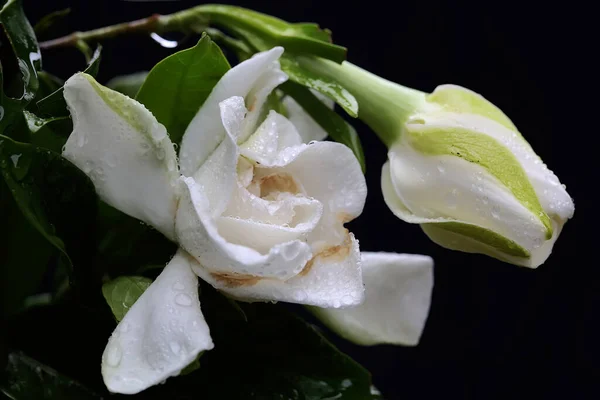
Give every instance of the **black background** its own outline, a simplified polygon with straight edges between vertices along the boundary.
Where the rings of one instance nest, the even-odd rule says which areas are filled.
[[[598,282],[593,273],[599,263],[582,255],[591,250],[584,226],[594,216],[591,209],[594,182],[585,177],[585,171],[598,172],[593,160],[583,157],[584,147],[592,146],[599,129],[592,124],[597,115],[582,112],[586,99],[583,88],[593,82],[583,72],[585,54],[597,47],[585,43],[590,37],[576,31],[585,12],[573,4],[556,6],[501,2],[472,4],[372,0],[359,3],[303,0],[299,1],[249,1],[227,2],[251,8],[294,22],[312,21],[332,30],[335,42],[349,48],[348,60],[383,77],[428,92],[443,83],[461,84],[482,94],[506,112],[540,156],[567,187],[576,204],[575,218],[567,223],[548,262],[535,270],[516,267],[482,256],[448,251],[431,243],[419,228],[396,219],[384,204],[379,186],[380,169],[386,158],[386,149],[365,125],[356,123],[367,157],[369,194],[364,214],[350,225],[365,250],[431,254],[436,261],[434,293],[430,316],[419,347],[413,348],[382,346],[365,349],[334,338],[337,345],[372,371],[374,383],[388,399],[447,398],[598,398],[600,385],[598,311]],[[63,21],[54,36],[148,16],[153,13],[170,13],[199,3],[187,1],[46,1],[24,0],[26,12],[32,23],[53,10],[71,7],[73,12]],[[101,83],[115,75],[148,69],[171,52],[146,37],[125,37],[105,42],[99,77]],[[73,48],[47,51],[43,54],[44,68],[65,78],[84,67],[83,57]]]

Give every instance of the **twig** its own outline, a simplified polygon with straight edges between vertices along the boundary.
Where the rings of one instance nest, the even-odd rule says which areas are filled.
[[[45,50],[54,48],[65,47],[77,47],[86,42],[96,40],[111,38],[124,34],[145,33],[159,33],[177,31],[188,33],[192,32],[199,33],[207,27],[208,20],[203,14],[205,6],[198,6],[190,9],[167,15],[163,15],[155,14],[151,16],[133,21],[118,24],[83,32],[74,32],[66,36],[46,41],[39,43],[40,48]]]

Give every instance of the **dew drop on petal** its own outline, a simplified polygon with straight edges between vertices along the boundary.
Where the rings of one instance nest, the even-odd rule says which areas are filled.
[[[185,306],[189,306],[192,304],[192,300],[190,296],[185,293],[180,293],[175,297],[175,301],[178,305]]]
[[[179,355],[181,351],[181,347],[179,343],[175,341],[171,341],[169,344],[169,346],[172,352],[175,354]]]
[[[107,355],[106,361],[108,365],[112,367],[116,367],[120,364],[122,357],[122,353],[121,349],[119,345],[115,343],[111,344],[109,349]]]
[[[172,287],[174,291],[183,291],[185,289],[185,285],[182,283],[178,281],[174,283]]]

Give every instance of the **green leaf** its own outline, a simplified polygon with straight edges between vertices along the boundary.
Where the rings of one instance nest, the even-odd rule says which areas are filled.
[[[203,313],[211,330],[211,335],[216,347],[202,355],[202,368],[190,374],[168,380],[166,384],[151,388],[145,393],[151,398],[167,398],[174,400],[195,398],[193,393],[202,393],[203,398],[276,400],[274,399],[322,399],[361,400],[370,398],[370,375],[365,369],[334,347],[311,325],[276,305],[268,304],[240,304],[247,316],[247,320],[236,318],[222,318],[223,314],[231,313],[230,305],[224,297],[208,286],[203,285],[201,300]]]
[[[99,200],[99,205],[97,222],[98,250],[95,261],[103,268],[103,272],[109,276],[130,275],[141,275],[152,269],[150,265],[157,265],[162,269],[170,260],[177,249],[177,245],[169,240],[160,232],[134,218],[129,216]]]
[[[68,116],[69,114],[63,94],[64,87],[60,87],[60,88],[37,102],[37,106],[40,114],[55,117]],[[102,47],[98,45],[90,61],[84,71],[82,71],[96,78],[98,72],[101,59],[101,53]]]
[[[92,183],[85,174],[58,154],[46,149],[32,145],[16,142],[5,136],[0,135],[0,173],[23,216],[47,241],[60,251],[70,266],[81,265],[82,272],[89,263],[89,254],[93,251],[96,208],[96,194]]]
[[[239,35],[259,51],[264,51],[276,46],[282,46],[288,51],[299,54],[317,56],[339,62],[345,60],[347,51],[344,47],[331,43],[331,31],[320,29],[318,25],[313,23],[292,23],[264,14],[251,10],[239,7],[227,5],[210,5],[196,7],[196,11],[210,23],[216,23]]]
[[[0,394],[4,394],[9,398],[15,400],[101,400],[100,396],[92,392],[77,382],[67,377],[62,375],[53,369],[19,352],[11,352],[8,357],[8,362],[4,371],[3,378],[0,382]]]
[[[61,153],[63,147],[73,128],[71,119],[67,116],[61,117],[43,119],[28,111],[23,111],[24,116],[29,130],[29,143],[52,150],[57,153]]]
[[[333,100],[339,105],[351,116],[356,118],[358,115],[358,103],[352,94],[348,92],[345,88],[335,81],[325,77],[320,76],[302,67],[291,57],[284,54],[280,59],[282,70],[289,76],[290,80],[307,87],[315,90],[325,95]]]
[[[200,364],[200,358],[204,353],[205,352],[200,352],[194,361],[192,362],[188,365],[182,370],[181,369],[180,375],[187,375],[199,369],[201,365]]]
[[[220,79],[230,67],[220,48],[204,33],[198,43],[194,47],[176,53],[166,58],[160,62],[152,69],[138,93],[136,99],[146,106],[166,128],[173,143],[179,143],[188,125]]]
[[[39,288],[55,250],[46,240],[24,217],[20,211],[6,184],[0,180],[0,227],[0,240],[2,247],[0,254],[0,302],[2,315],[11,315],[21,310],[27,297],[36,293]]]
[[[46,15],[39,20],[35,25],[33,29],[35,33],[38,38],[42,36],[46,33],[52,28],[62,19],[67,16],[71,12],[70,8],[65,8],[67,9],[58,10]]]
[[[143,84],[149,72],[145,71],[141,71],[133,74],[118,76],[113,78],[107,82],[105,86],[111,89],[115,90],[132,98],[135,98],[140,88]]]
[[[0,44],[4,56],[0,60],[0,134],[6,134],[9,127],[13,124],[14,120],[35,96],[38,87],[37,70],[41,69],[41,57],[38,45],[33,31],[23,11],[20,0],[10,0],[2,2],[0,12],[0,22],[10,46],[5,43]],[[8,83],[16,91],[9,96],[4,90]],[[7,74],[10,65],[14,66],[14,76]]]
[[[106,283],[102,286],[103,294],[117,321],[121,321],[127,312],[131,307],[149,286],[153,282],[149,278],[137,276],[121,276],[121,277]]]
[[[38,74],[39,87],[36,94],[36,98],[41,99],[51,94],[60,88],[64,85],[64,80],[45,71],[39,71]],[[36,105],[33,102],[29,105]]]
[[[355,129],[339,115],[329,108],[307,88],[293,82],[289,81],[280,86],[282,90],[296,101],[330,136],[335,141],[346,145],[352,150],[359,162],[364,173],[366,169],[366,164],[362,146]]]

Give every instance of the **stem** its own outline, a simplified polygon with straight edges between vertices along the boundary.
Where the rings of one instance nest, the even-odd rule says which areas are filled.
[[[420,109],[425,105],[426,93],[397,84],[384,79],[346,61],[340,64],[327,60],[318,58],[299,57],[298,60],[301,66],[320,76],[325,77],[337,82],[352,94],[356,99],[359,105],[359,118],[369,126],[389,148],[397,141],[403,130],[404,123]]]
[[[48,49],[62,47],[70,47],[77,46],[77,43],[116,37],[123,34],[150,33],[154,32],[159,33],[178,31],[185,33],[200,33],[207,25],[207,21],[206,17],[202,15],[202,5],[168,15],[163,15],[155,14],[151,16],[133,21],[118,24],[83,32],[74,32],[66,36],[42,42],[39,44],[41,49]]]

